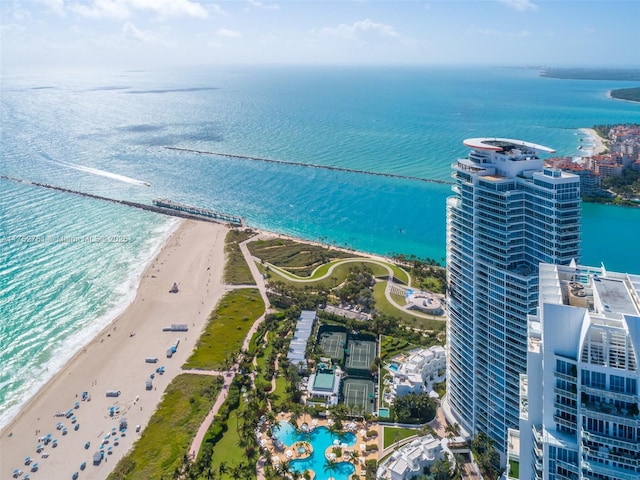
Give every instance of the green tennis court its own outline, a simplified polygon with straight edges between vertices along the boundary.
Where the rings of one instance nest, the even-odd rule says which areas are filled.
[[[319,339],[321,349],[324,355],[331,357],[332,359],[336,359],[340,361],[344,358],[344,349],[347,336],[346,332],[322,332]]]
[[[356,340],[350,340],[348,343],[348,358],[346,364],[347,371],[352,370],[368,370],[376,357],[376,342],[372,341]]]
[[[345,405],[354,405],[352,406],[362,408],[363,412],[369,413],[373,412],[375,402],[374,395],[374,382],[370,380],[351,378],[344,379],[343,388],[343,401]]]

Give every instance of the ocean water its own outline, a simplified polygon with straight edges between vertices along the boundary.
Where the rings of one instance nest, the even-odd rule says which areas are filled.
[[[556,80],[539,77],[535,70],[500,68],[460,68],[231,67],[172,71],[50,71],[3,73],[0,86],[0,174],[118,198],[150,203],[155,198],[164,198],[243,216],[251,226],[378,254],[405,253],[442,260],[445,252],[445,198],[452,193],[448,185],[168,150],[167,146],[449,181],[451,163],[468,152],[461,142],[468,137],[495,136],[518,138],[553,147],[561,155],[578,155],[581,142],[577,129],[598,124],[640,122],[640,105],[606,98],[608,90],[633,86],[628,82]],[[130,301],[143,268],[176,223],[166,217],[0,179],[0,372],[0,426],[4,425],[30,395]],[[586,204],[583,208],[583,263],[599,265],[602,260],[609,269],[640,272],[637,240],[640,236],[640,210]]]

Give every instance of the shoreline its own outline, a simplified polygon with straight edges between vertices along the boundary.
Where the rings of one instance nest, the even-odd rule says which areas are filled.
[[[193,350],[208,317],[225,290],[222,280],[225,256],[224,241],[228,228],[221,224],[182,220],[151,258],[140,277],[134,300],[78,352],[21,407],[19,411],[0,431],[0,478],[11,478],[14,469],[19,468],[25,473],[30,471],[23,459],[28,456],[38,463],[42,478],[70,478],[83,461],[88,464],[81,478],[105,479],[119,460],[125,455],[136,439],[135,425],[144,427],[155,410],[167,385],[181,371],[181,367]],[[119,425],[119,418],[126,415],[129,425],[127,435],[120,438],[118,446],[108,443],[112,450],[99,467],[92,466],[92,456],[99,448],[103,436]],[[49,433],[58,441],[57,447],[46,446],[40,454],[35,453],[38,439]],[[145,381],[159,365],[164,365],[166,374],[153,378],[154,390],[145,391]],[[173,323],[187,323],[189,332],[163,332],[162,328]],[[57,412],[65,412],[70,409],[77,418],[78,431],[70,419],[53,416]],[[172,359],[166,358],[166,349],[179,338],[180,344]],[[180,283],[180,291],[176,295],[168,292],[174,280]],[[105,396],[106,390],[121,390],[120,397],[110,398]],[[59,421],[68,429],[66,436],[55,427]],[[110,406],[120,407],[119,415],[109,416]],[[147,356],[158,357],[158,364],[144,363]],[[89,392],[92,401],[81,401],[83,391]],[[90,442],[90,448],[84,449],[85,442]],[[42,453],[49,453],[48,458],[41,458]],[[80,408],[73,408],[76,401]]]
[[[595,129],[591,128],[580,128],[579,131],[584,134],[591,138],[595,144],[593,148],[592,156],[598,155],[608,150],[607,146],[605,143],[605,139],[601,137],[599,133]]]
[[[67,364],[73,360],[78,353],[95,339],[98,335],[121,315],[122,315],[135,299],[145,272],[152,260],[156,258],[170,237],[177,231],[181,223],[180,219],[173,219],[163,229],[152,248],[151,254],[137,262],[137,267],[130,272],[130,276],[125,279],[124,283],[130,287],[127,291],[110,310],[93,320],[102,325],[99,329],[84,335],[82,340],[70,346],[74,349],[77,349],[76,353],[65,359],[53,369],[49,377],[33,385],[27,398],[21,402],[9,408],[3,415],[7,417],[0,424],[0,432],[4,431],[20,413],[23,409]],[[60,347],[66,347],[66,343]]]

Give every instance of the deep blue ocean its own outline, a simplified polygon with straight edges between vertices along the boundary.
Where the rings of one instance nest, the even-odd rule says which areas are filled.
[[[445,198],[452,193],[448,185],[166,150],[168,146],[450,181],[450,164],[468,152],[461,142],[468,137],[495,136],[521,139],[555,148],[560,155],[579,155],[580,127],[640,121],[640,105],[607,98],[609,89],[637,86],[628,82],[556,80],[539,77],[536,70],[504,68],[459,68],[232,67],[167,71],[72,71],[3,73],[0,89],[0,174],[113,197],[150,203],[155,198],[164,198],[243,216],[250,226],[379,254],[399,252],[442,260],[445,254]],[[141,271],[176,223],[171,218],[0,179],[0,427],[49,377],[132,300]],[[611,270],[640,272],[640,209],[583,205],[583,264],[599,265],[601,261]],[[127,239],[122,244],[104,240],[114,236]]]

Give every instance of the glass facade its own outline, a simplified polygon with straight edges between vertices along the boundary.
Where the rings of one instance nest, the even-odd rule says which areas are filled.
[[[535,313],[538,302],[538,263],[568,264],[579,256],[580,230],[580,182],[578,177],[555,169],[544,168],[535,146],[518,141],[501,139],[498,148],[473,148],[468,157],[453,164],[454,195],[447,200],[447,258],[448,314],[447,339],[449,350],[447,403],[456,421],[472,435],[482,430],[493,439],[499,451],[506,451],[507,428],[518,427],[520,375],[526,372],[527,344],[527,315]]]

